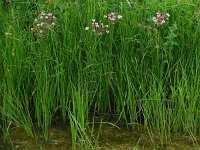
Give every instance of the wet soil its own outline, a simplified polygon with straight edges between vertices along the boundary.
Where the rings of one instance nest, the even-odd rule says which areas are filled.
[[[96,121],[94,128],[94,136],[91,140],[96,138],[99,133],[97,145],[97,150],[156,150],[200,150],[197,143],[200,143],[200,138],[196,138],[196,143],[189,136],[183,135],[177,135],[171,138],[170,144],[166,144],[163,146],[160,145],[160,140],[159,136],[155,133],[150,136],[146,130],[142,126],[129,130],[121,123],[118,127],[111,123],[106,122],[102,122],[100,127],[99,121]],[[71,134],[70,127],[68,123],[58,123],[49,127],[49,140],[45,141],[42,130],[36,127],[35,128],[35,136],[33,137],[28,136],[22,129],[18,127],[14,127],[9,130],[10,134],[10,138],[7,142],[3,142],[3,137],[0,138],[0,150],[47,150],[45,149],[52,150],[68,150],[72,149]],[[76,144],[78,150],[80,146],[79,140]],[[98,116],[97,120],[102,120]],[[154,138],[149,138],[152,136]],[[89,134],[89,129],[88,132]]]

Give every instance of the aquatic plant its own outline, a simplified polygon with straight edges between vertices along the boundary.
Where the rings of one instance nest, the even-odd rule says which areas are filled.
[[[94,34],[98,36],[103,34],[104,33],[109,33],[108,26],[109,25],[104,25],[104,23],[100,22],[98,22],[94,19],[92,19],[92,26],[91,24],[92,28],[92,32],[96,33]],[[88,27],[86,27],[85,30],[87,31],[91,28]]]
[[[52,30],[55,25],[56,19],[56,18],[51,12],[47,13],[46,14],[43,10],[40,15],[34,20],[33,27],[32,26],[31,31],[36,35],[43,36],[50,30]]]
[[[153,17],[152,20],[155,24],[160,25],[162,25],[166,23],[166,21],[168,21],[170,16],[169,13],[164,14],[160,12],[158,12],[157,11],[156,16]]]
[[[115,24],[116,23],[120,20],[122,19],[122,15],[118,15],[116,12],[112,12],[107,15],[104,15],[104,18],[106,18],[112,23],[110,24]]]
[[[149,132],[152,142],[155,142],[151,132],[158,132],[161,145],[169,144],[172,136],[178,133],[189,134],[194,142],[200,130],[199,126],[200,118],[199,112],[200,64],[199,37],[200,27],[198,21],[199,7],[195,1],[178,1],[172,0],[158,3],[150,1],[140,2],[122,1],[105,1],[100,8],[97,2],[92,0],[82,1],[53,2],[44,8],[42,1],[33,6],[29,3],[13,2],[7,11],[0,9],[0,28],[2,35],[0,39],[0,120],[4,136],[8,135],[11,127],[19,127],[23,129],[30,135],[34,135],[34,126],[39,126],[42,130],[47,141],[49,134],[48,130],[50,125],[57,122],[56,117],[59,121],[63,121],[71,127],[71,133],[73,142],[73,149],[76,149],[76,142],[87,144],[87,148],[95,148],[92,143],[94,139],[87,129],[91,127],[88,124],[95,123],[95,119],[91,121],[91,118],[95,118],[96,113],[106,113],[117,114],[119,118],[116,122],[123,121],[128,128],[135,128],[141,125]],[[50,36],[44,36],[50,31],[59,23],[59,29]],[[49,10],[42,13],[34,20],[39,10]],[[152,19],[152,14],[162,9],[156,16]],[[44,37],[36,39],[32,33]],[[161,12],[170,12],[170,22],[169,15]],[[107,36],[98,36],[107,32]],[[103,17],[107,12],[113,12],[107,15]],[[48,13],[53,11],[56,15]],[[97,19],[91,21],[91,17]],[[89,30],[92,34],[86,34]],[[95,34],[99,38],[94,38]]]

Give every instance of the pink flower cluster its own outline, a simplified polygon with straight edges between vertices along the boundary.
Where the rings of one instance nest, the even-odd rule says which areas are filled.
[[[115,24],[117,21],[122,19],[122,16],[117,14],[116,12],[112,12],[107,15],[104,15],[104,18],[106,18],[112,23],[110,24]]]
[[[93,32],[98,36],[104,34],[102,33],[107,33],[108,35],[109,31],[109,25],[103,25],[105,24],[100,21],[101,22],[99,22],[94,19],[92,19],[91,27],[92,28],[92,32]],[[106,18],[110,21],[113,26],[117,21],[122,19],[122,16],[121,15],[117,15],[117,13],[113,12],[109,13],[109,14],[104,16],[104,18]],[[88,31],[89,31],[90,28],[88,27],[86,27],[85,30]]]
[[[55,26],[56,17],[50,12],[48,13],[43,12],[34,20],[33,27],[31,29],[32,32],[37,35],[44,35]]]
[[[155,24],[159,25],[163,25],[164,24],[168,21],[170,16],[169,13],[164,14],[160,12],[158,12],[157,11],[156,16],[153,17],[152,20]]]
[[[94,19],[92,19],[92,32],[94,32],[97,36],[98,34],[98,36],[103,34],[103,32],[108,33],[109,33],[108,26],[109,25],[105,25],[101,22],[98,22]],[[85,30],[88,31],[89,29],[89,27],[86,27]]]

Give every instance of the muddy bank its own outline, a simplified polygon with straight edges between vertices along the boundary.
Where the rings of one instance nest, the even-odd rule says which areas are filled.
[[[101,124],[101,128],[99,125],[95,125],[93,137],[89,136],[90,140],[96,143],[96,149],[115,149],[119,150],[132,149],[144,149],[151,150],[155,149],[162,150],[189,150],[187,149],[194,150],[198,150],[200,149],[197,144],[200,142],[200,138],[196,138],[196,142],[188,136],[182,135],[177,135],[171,138],[171,143],[165,145],[161,147],[159,137],[156,133],[151,134],[151,139],[148,132],[141,128],[137,128],[130,130],[125,129],[127,128],[122,127],[118,127],[105,122]],[[3,142],[3,138],[1,137],[0,145],[0,149],[5,150],[15,149],[24,150],[47,149],[51,150],[72,149],[71,133],[70,128],[68,124],[59,123],[55,126],[49,126],[49,140],[47,141],[44,140],[43,131],[36,127],[34,134],[34,138],[29,136],[21,129],[17,127],[10,129],[10,137],[7,142]],[[78,140],[76,144],[78,150],[79,146],[80,148],[81,142]],[[99,135],[98,141],[93,140]]]

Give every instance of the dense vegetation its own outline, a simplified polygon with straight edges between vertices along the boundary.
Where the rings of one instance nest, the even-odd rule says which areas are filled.
[[[170,135],[183,132],[192,135],[198,135],[200,131],[200,41],[200,2],[196,0],[183,0],[179,1],[173,0],[166,1],[146,0],[142,1],[121,0],[117,1],[111,0],[73,0],[64,2],[60,0],[38,1],[30,0],[26,2],[20,2],[0,3],[0,119],[0,129],[6,138],[10,125],[19,126],[25,130],[28,134],[33,135],[34,127],[33,123],[37,123],[43,130],[46,140],[48,139],[48,127],[51,123],[55,113],[59,114],[63,121],[69,120],[74,144],[78,137],[84,139],[88,144],[89,138],[85,133],[90,121],[89,116],[98,112],[115,113],[119,114],[119,119],[126,121],[127,126],[134,126],[140,124],[147,128],[159,133],[162,144],[170,141]],[[39,30],[34,32],[32,28],[38,28],[34,21],[39,16],[42,11],[56,16],[54,27],[49,26],[45,32]],[[105,33],[102,28],[102,35],[97,34],[92,24],[92,18],[102,22],[110,29]],[[169,14],[169,18],[164,24],[156,24],[152,19],[158,11]],[[116,12],[121,18],[114,23],[110,22],[105,16],[111,12]]]

